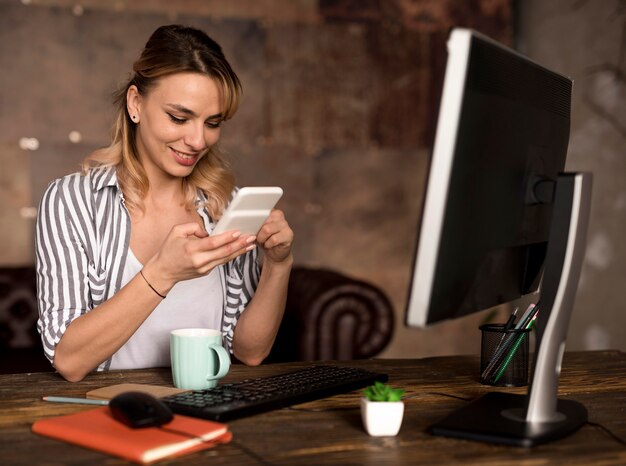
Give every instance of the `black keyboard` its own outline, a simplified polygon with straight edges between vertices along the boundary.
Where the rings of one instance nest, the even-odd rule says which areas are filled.
[[[386,382],[388,378],[386,374],[376,373],[357,368],[331,365],[315,365],[310,367],[279,375],[247,380],[238,383],[222,384],[207,390],[186,392],[166,397],[162,399],[174,413],[217,421],[225,421],[252,415],[288,406],[344,393],[363,388],[377,381]]]

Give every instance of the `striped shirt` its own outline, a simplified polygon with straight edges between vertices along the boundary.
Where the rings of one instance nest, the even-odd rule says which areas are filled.
[[[39,207],[36,228],[36,261],[39,316],[37,327],[41,336],[45,355],[52,363],[56,346],[71,322],[111,298],[121,287],[123,273],[129,249],[131,226],[130,216],[125,206],[123,194],[118,184],[115,167],[93,168],[84,176],[79,173],[68,175],[52,182],[45,191]],[[222,329],[225,345],[231,353],[234,329],[239,317],[254,294],[259,280],[258,252],[254,249],[222,266],[218,267],[224,290]],[[203,220],[205,228],[209,234],[215,225],[205,208],[199,207],[197,211]],[[112,362],[110,358],[98,366],[97,370],[107,370]],[[204,200],[204,194],[198,193],[198,201]]]

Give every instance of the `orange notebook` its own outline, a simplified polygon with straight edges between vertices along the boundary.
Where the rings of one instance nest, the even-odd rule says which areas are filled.
[[[148,464],[164,459],[202,450],[231,440],[232,435],[225,424],[179,415],[175,415],[172,421],[162,426],[134,429],[119,422],[112,417],[108,407],[101,407],[72,414],[37,420],[31,428],[35,433],[114,455],[141,464]]]

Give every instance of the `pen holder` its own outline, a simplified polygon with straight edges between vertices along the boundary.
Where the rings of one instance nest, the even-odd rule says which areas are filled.
[[[481,362],[480,366],[481,376],[481,383],[494,386],[523,386],[528,384],[529,370],[529,342],[531,329],[506,329],[505,324],[484,324],[479,327],[482,335],[481,342]]]

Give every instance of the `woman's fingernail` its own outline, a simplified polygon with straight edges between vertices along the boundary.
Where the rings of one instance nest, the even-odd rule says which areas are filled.
[[[234,238],[237,238],[241,236],[241,232],[239,231],[237,231],[232,234],[233,239]]]
[[[248,251],[252,250],[256,248],[256,245],[254,244],[250,245],[246,248],[246,251]]]
[[[256,237],[255,236],[251,236],[246,239],[247,244],[248,243],[251,243],[255,241]]]

